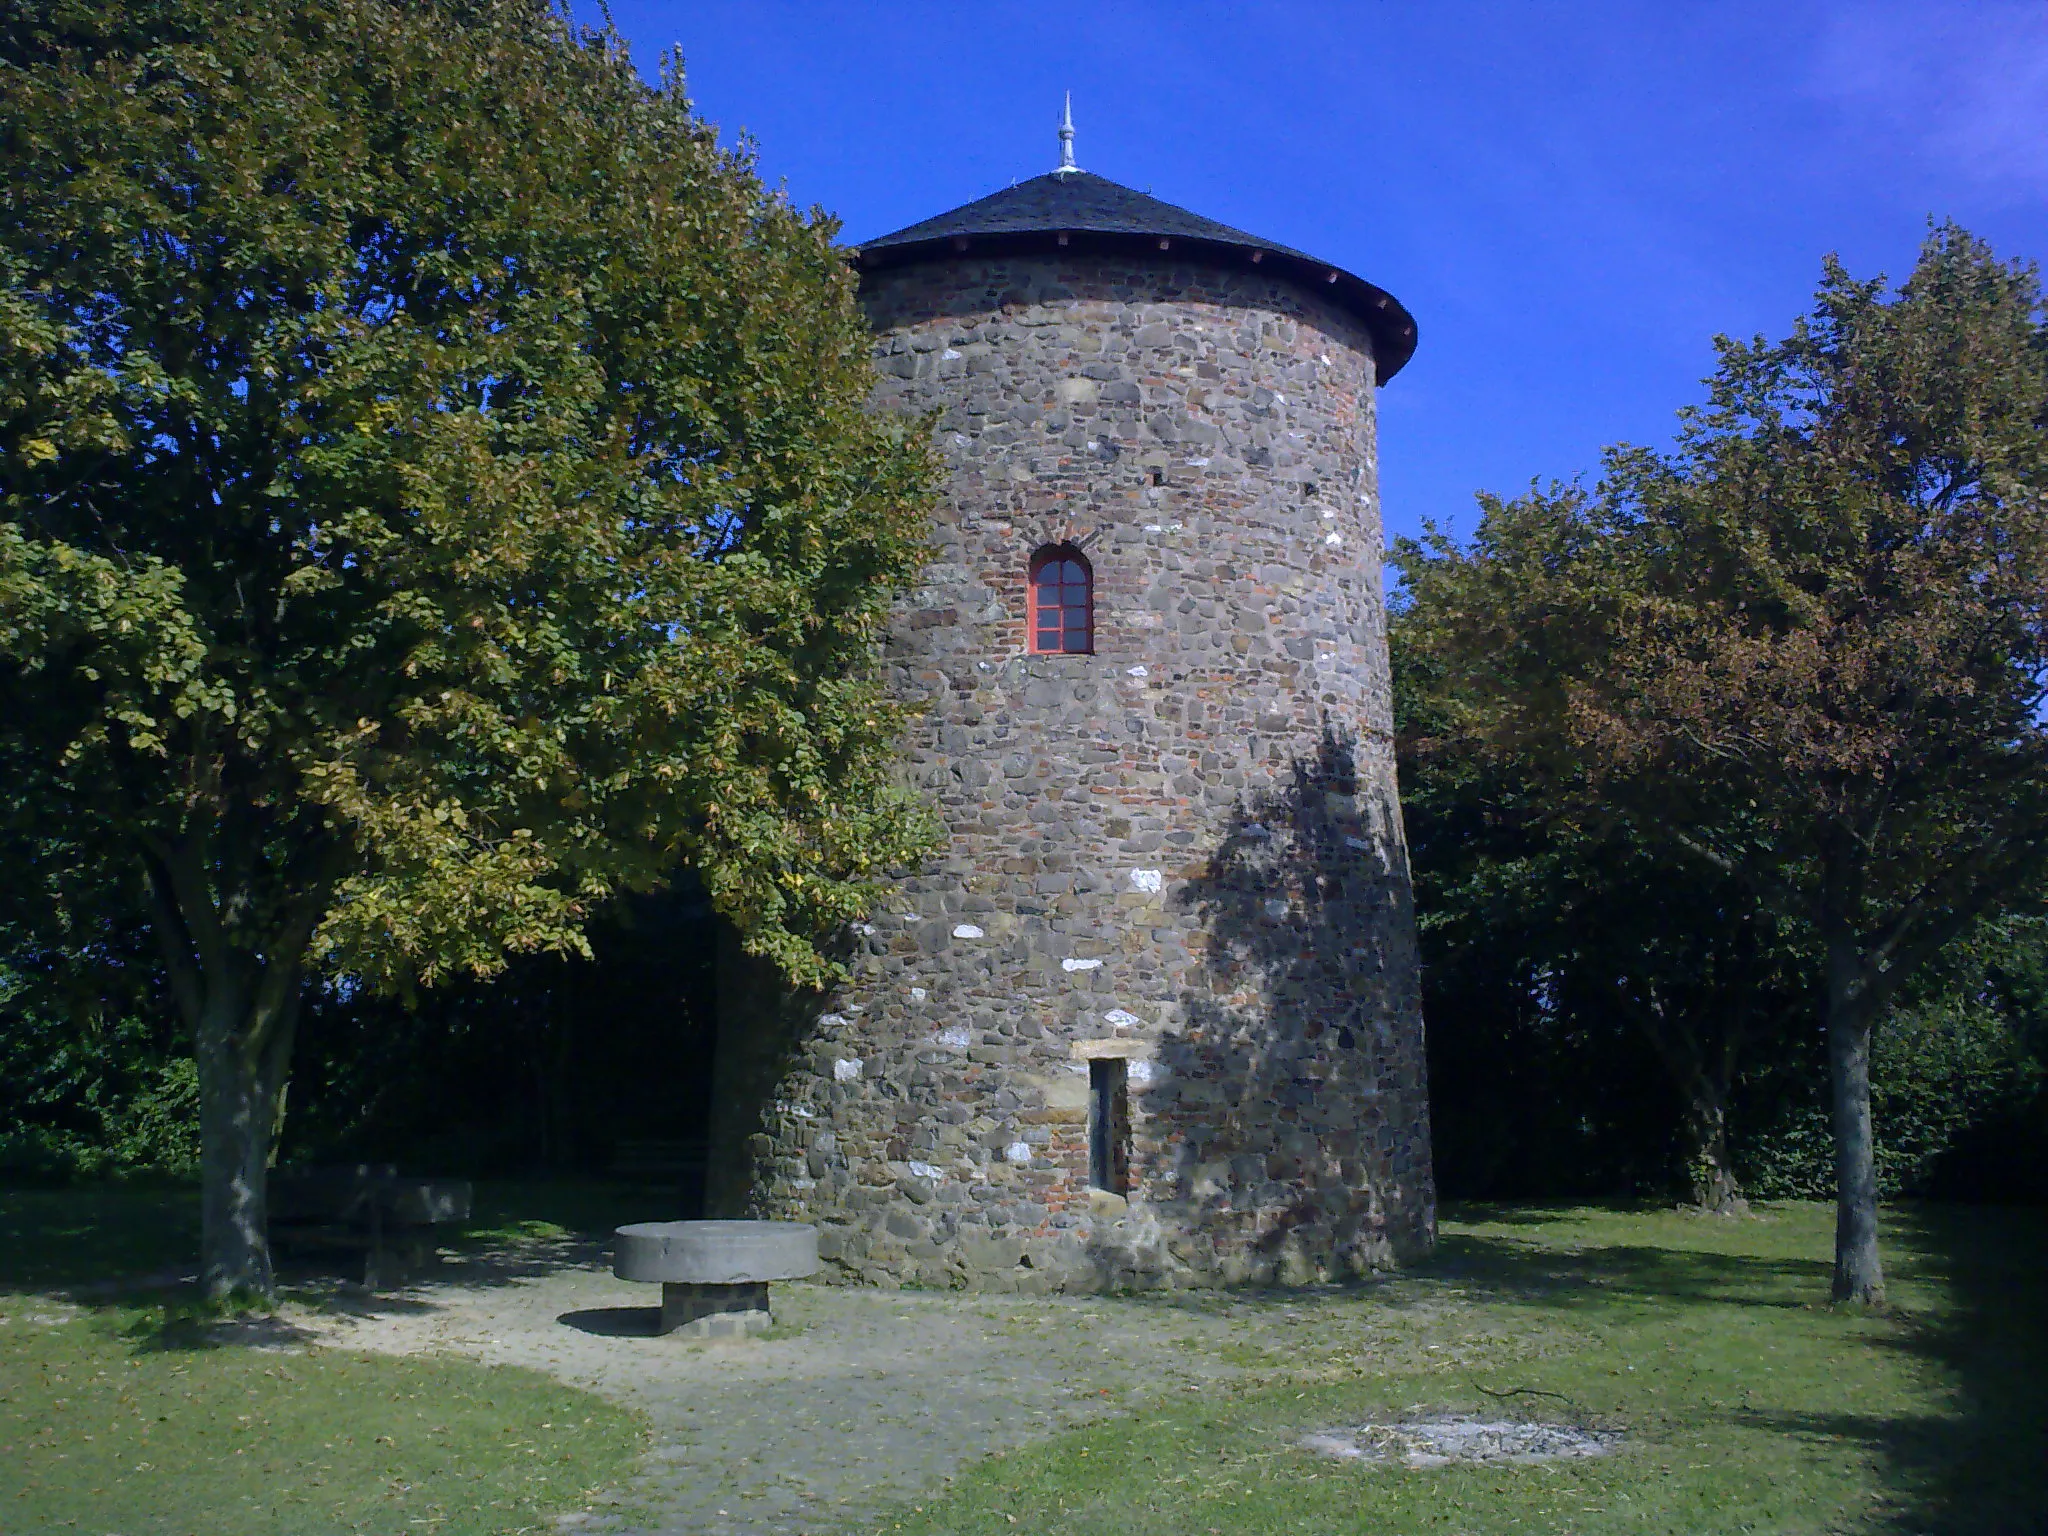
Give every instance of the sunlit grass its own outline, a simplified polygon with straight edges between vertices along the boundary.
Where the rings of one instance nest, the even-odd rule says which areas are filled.
[[[113,1187],[0,1193],[0,1532],[119,1532],[123,1536],[318,1536],[346,1532],[472,1536],[549,1528],[551,1515],[628,1476],[646,1441],[635,1415],[537,1373],[446,1358],[389,1358],[301,1348],[259,1308],[212,1306],[168,1279],[196,1267],[197,1212],[190,1190]],[[477,1236],[487,1242],[517,1224],[494,1206]]]
[[[7,1298],[0,1330],[0,1530],[46,1533],[67,1529],[210,1536],[289,1532],[400,1532],[491,1533],[523,1530],[623,1475],[642,1446],[641,1428],[631,1415],[534,1373],[445,1359],[392,1359],[202,1343],[186,1330],[161,1331],[153,1314],[118,1312],[65,1318],[30,1298]]]
[[[976,1466],[946,1498],[909,1505],[882,1529],[918,1534],[1026,1530],[1041,1536],[1155,1536],[1295,1532],[1976,1532],[2039,1536],[2048,1504],[2048,1448],[2041,1371],[2048,1362],[2034,1281],[2048,1252],[2042,1212],[1898,1211],[1888,1226],[1895,1311],[1879,1316],[1827,1307],[1830,1212],[1797,1204],[1738,1221],[1651,1210],[1471,1208],[1446,1221],[1440,1258],[1419,1275],[1377,1287],[1287,1301],[1302,1314],[1297,1347],[1248,1351],[1248,1382],[1114,1420]],[[1627,1445],[1611,1458],[1524,1466],[1416,1469],[1334,1462],[1295,1447],[1304,1431],[1421,1413],[1554,1419],[1626,1431]]]

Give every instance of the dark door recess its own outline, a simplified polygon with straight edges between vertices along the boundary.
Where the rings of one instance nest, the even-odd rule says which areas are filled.
[[[1121,1196],[1128,1193],[1130,1150],[1130,1124],[1127,1081],[1127,1063],[1122,1059],[1098,1059],[1090,1060],[1090,1185]]]

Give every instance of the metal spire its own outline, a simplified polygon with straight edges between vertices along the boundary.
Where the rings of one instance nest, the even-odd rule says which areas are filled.
[[[1060,176],[1080,170],[1074,159],[1073,142],[1075,134],[1071,110],[1071,91],[1066,93],[1062,120],[1058,132],[1060,143],[1060,163],[1054,173]]]

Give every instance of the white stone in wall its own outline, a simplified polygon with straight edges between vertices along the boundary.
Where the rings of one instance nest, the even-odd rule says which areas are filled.
[[[912,987],[910,990],[910,995],[913,1001],[918,1002],[924,1001],[928,995],[926,989],[922,987]]]
[[[1132,1058],[1127,1061],[1126,1069],[1128,1082],[1134,1085],[1146,1085],[1154,1080],[1154,1067],[1152,1062],[1143,1058]]]
[[[1163,874],[1161,870],[1140,868],[1129,871],[1129,882],[1133,890],[1145,893],[1157,894],[1163,891]]]
[[[858,1058],[840,1058],[833,1062],[833,1073],[835,1081],[844,1082],[856,1080],[862,1075],[863,1061]]]
[[[937,1180],[943,1177],[942,1171],[933,1165],[925,1162],[913,1160],[907,1165],[911,1174],[918,1177]]]
[[[1028,1163],[1032,1156],[1032,1148],[1022,1140],[1010,1143],[1005,1152],[1006,1159],[1013,1164],[1021,1164]]]
[[[1103,1019],[1113,1027],[1120,1029],[1134,1027],[1142,1022],[1138,1016],[1124,1009],[1114,1009],[1104,1014]]]
[[[955,1025],[942,1031],[935,1037],[939,1044],[944,1048],[956,1051],[965,1051],[970,1048],[972,1040],[971,1032],[964,1026]]]
[[[1074,972],[1087,971],[1099,968],[1103,963],[1101,959],[1083,959],[1067,958],[1062,960],[1062,969],[1068,972]]]
[[[953,927],[952,934],[955,938],[970,939],[978,939],[984,937],[984,931],[981,927],[971,924],[960,924]]]

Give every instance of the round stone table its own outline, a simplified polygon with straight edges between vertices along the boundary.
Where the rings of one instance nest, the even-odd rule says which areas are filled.
[[[765,1331],[772,1323],[768,1289],[770,1282],[808,1277],[818,1269],[817,1228],[801,1223],[739,1220],[637,1223],[616,1228],[614,1272],[619,1279],[662,1284],[660,1331],[702,1338],[736,1337]]]

